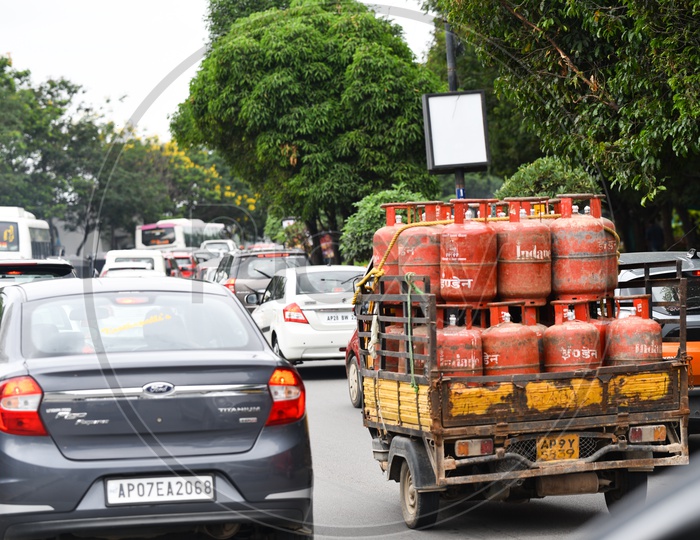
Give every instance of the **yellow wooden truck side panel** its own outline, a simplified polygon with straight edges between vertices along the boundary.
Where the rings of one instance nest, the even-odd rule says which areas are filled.
[[[616,377],[610,380],[609,385],[609,394],[617,396],[619,405],[628,406],[641,400],[650,401],[657,401],[666,398],[670,391],[670,376],[666,373],[642,373],[638,374],[626,375]]]
[[[602,404],[603,400],[603,383],[597,379],[571,379],[569,386],[563,386],[555,384],[551,381],[542,381],[530,383],[525,387],[528,409],[543,411],[566,408],[574,408],[579,409]]]
[[[496,386],[469,387],[460,383],[454,383],[451,387],[450,397],[451,413],[452,416],[485,415],[494,407],[498,406],[514,412],[515,406],[512,400],[514,385],[509,383],[502,383]]]
[[[377,379],[365,376],[363,383],[364,408],[369,420],[386,424],[428,431],[432,425],[430,414],[429,389],[428,385],[418,385],[417,390],[410,383],[386,379]],[[381,404],[381,417],[378,411]]]

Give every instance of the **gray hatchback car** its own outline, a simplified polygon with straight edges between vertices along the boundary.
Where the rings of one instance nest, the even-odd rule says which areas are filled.
[[[168,278],[54,280],[7,286],[0,291],[0,539],[40,539],[67,533],[99,539],[194,531],[214,537],[313,538],[312,498],[313,480],[303,381],[293,366],[275,355],[233,294],[216,284]]]
[[[245,300],[252,292],[261,297],[275,273],[286,268],[300,267],[309,265],[309,258],[303,250],[295,249],[253,249],[226,253],[219,263],[214,278],[216,282],[220,283],[236,295],[248,311],[252,312],[257,307],[257,303],[249,303]]]

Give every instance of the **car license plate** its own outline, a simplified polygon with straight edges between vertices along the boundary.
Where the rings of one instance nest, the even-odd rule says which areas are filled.
[[[325,315],[326,319],[325,320],[329,323],[333,323],[352,322],[356,320],[356,315],[352,312],[347,313],[330,313]]]
[[[564,434],[566,435],[546,436],[537,439],[537,461],[549,461],[579,459],[579,435],[575,434]]]
[[[127,505],[147,503],[162,503],[192,501],[215,501],[214,477],[209,475],[179,477],[175,476],[140,478],[112,479],[106,481],[106,496],[108,505]]]

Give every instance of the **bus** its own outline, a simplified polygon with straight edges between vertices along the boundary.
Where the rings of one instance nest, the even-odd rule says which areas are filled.
[[[135,233],[135,249],[150,249],[173,250],[189,248],[199,248],[203,241],[224,238],[224,224],[218,223],[206,223],[199,219],[173,218],[164,219],[152,224],[137,225]]]
[[[34,214],[21,207],[0,206],[0,259],[44,259],[52,256],[53,252],[49,225],[47,221],[38,219]]]

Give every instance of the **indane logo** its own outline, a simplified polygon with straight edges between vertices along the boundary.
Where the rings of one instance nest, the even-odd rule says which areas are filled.
[[[536,244],[532,246],[532,249],[523,249],[519,243],[516,246],[516,259],[521,260],[547,260],[551,259],[551,250],[539,249]]]

